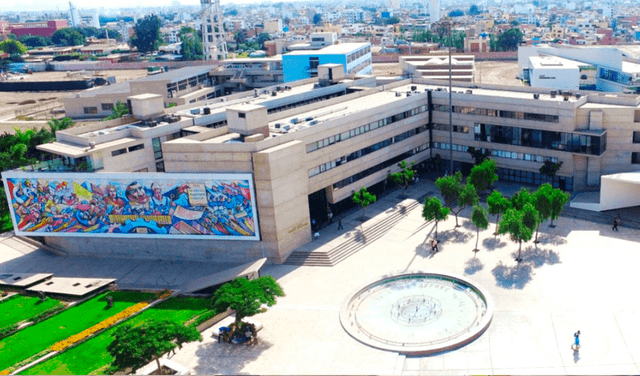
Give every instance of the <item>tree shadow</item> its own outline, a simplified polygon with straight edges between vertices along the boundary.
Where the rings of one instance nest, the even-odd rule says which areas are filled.
[[[482,245],[488,250],[493,250],[504,247],[508,244],[505,242],[503,242],[501,238],[493,236],[493,237],[483,239],[482,241]]]
[[[464,228],[471,231],[477,231],[476,226],[469,220],[464,220],[463,218],[459,218],[462,223],[461,228]]]
[[[560,263],[560,261],[558,253],[550,249],[546,249],[538,248],[531,246],[529,246],[521,252],[522,263],[530,264],[534,267],[540,267],[546,264],[551,265]],[[512,255],[514,258],[517,256],[517,252],[513,252]]]
[[[480,260],[476,257],[470,259],[465,263],[465,267],[464,272],[467,275],[471,275],[483,269],[484,266]]]
[[[355,232],[354,239],[354,241],[362,244],[366,243],[366,237],[363,231],[359,229]]]
[[[567,242],[566,238],[559,236],[549,234],[545,234],[541,233],[538,239],[539,241],[538,245],[539,244],[561,245],[568,243]]]
[[[273,346],[270,342],[263,340],[258,334],[258,343],[252,346],[238,345],[223,343],[212,342],[199,345],[194,355],[198,360],[198,365],[194,367],[195,374],[249,374],[246,372],[242,372],[246,365],[254,361],[260,357],[263,352],[268,350]]]
[[[497,286],[507,289],[516,289],[520,290],[524,288],[527,283],[531,281],[533,273],[533,269],[530,264],[523,263],[513,266],[507,266],[500,262],[492,271],[492,273],[496,279]]]
[[[454,230],[448,230],[439,232],[438,240],[442,243],[449,241],[453,243],[465,243],[469,241],[476,233],[470,232],[466,232],[458,231]]]

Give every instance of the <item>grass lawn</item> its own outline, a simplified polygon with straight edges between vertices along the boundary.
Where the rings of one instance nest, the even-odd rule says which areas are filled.
[[[3,302],[0,302],[0,328],[3,328],[30,319],[47,310],[55,307],[61,303],[57,300],[49,298],[44,302],[40,303],[40,299],[37,297],[33,297],[18,295],[16,295]]]
[[[57,342],[63,340],[88,328],[117,313],[142,301],[150,300],[154,295],[150,293],[128,292],[115,292],[103,293],[77,306],[68,309],[35,325],[26,328],[10,336],[0,340],[0,371],[5,369],[46,349]],[[109,293],[114,299],[114,306],[108,310],[106,297]]]
[[[66,375],[90,374],[98,372],[104,367],[110,365],[113,359],[106,349],[112,341],[112,334],[116,328],[112,328],[95,337],[23,372],[22,375],[56,374]],[[153,318],[159,320],[167,319],[175,322],[184,323],[210,309],[209,300],[183,297],[170,299],[156,306],[125,322],[136,325]]]

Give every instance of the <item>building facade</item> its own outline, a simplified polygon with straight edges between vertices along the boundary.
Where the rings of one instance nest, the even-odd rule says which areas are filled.
[[[318,50],[294,51],[282,56],[284,75],[284,81],[289,82],[314,77],[318,75],[318,66],[325,64],[339,64],[343,66],[345,74],[366,75],[372,72],[371,44],[367,43],[344,43],[342,44],[335,44]]]
[[[273,263],[283,263],[293,250],[311,240],[311,220],[324,221],[330,212],[339,213],[350,205],[351,193],[364,185],[374,191],[384,188],[388,174],[399,170],[397,164],[403,160],[419,165],[427,160],[453,158],[454,169],[468,173],[473,163],[469,147],[487,151],[497,163],[499,179],[524,184],[539,184],[549,181],[555,186],[568,191],[599,186],[602,175],[640,170],[640,95],[598,94],[574,95],[524,87],[510,87],[454,82],[452,95],[452,126],[449,122],[449,95],[446,84],[421,78],[379,82],[373,77],[354,79],[327,71],[340,67],[319,66],[319,76],[334,76],[333,80],[309,79],[238,96],[164,110],[161,96],[137,96],[129,98],[136,122],[116,127],[105,123],[57,132],[57,141],[38,148],[66,159],[63,168],[90,167],[101,176],[120,181],[119,172],[163,172],[175,177],[184,174],[197,185],[201,176],[213,203],[221,191],[208,189],[217,174],[242,174],[242,185],[254,189],[255,211],[240,197],[220,224],[216,216],[208,217],[216,225],[233,225],[237,232],[249,225],[246,216],[257,212],[257,239],[246,239],[240,242],[231,238],[207,238],[211,222],[199,223],[203,210],[185,203],[166,219],[152,216],[114,217],[120,223],[128,219],[145,227],[148,221],[166,221],[153,226],[177,227],[168,234],[203,235],[202,239],[189,237],[159,241],[154,237],[136,236],[105,240],[100,234],[61,236],[41,230],[51,224],[31,215],[13,196],[9,196],[18,228],[22,223],[27,235],[44,236],[49,244],[78,253],[227,261],[243,261],[266,257]],[[68,175],[26,171],[33,181],[51,181]],[[553,179],[539,173],[545,161],[561,164]],[[90,194],[105,195],[103,186],[96,182],[96,189],[89,183],[77,191],[89,198]],[[152,183],[135,187],[141,196],[151,196],[155,191]],[[175,202],[187,187],[171,196]],[[233,185],[228,192],[246,192]],[[122,182],[129,192],[134,182]],[[95,230],[95,225],[80,230]],[[215,213],[220,203],[210,209]]]

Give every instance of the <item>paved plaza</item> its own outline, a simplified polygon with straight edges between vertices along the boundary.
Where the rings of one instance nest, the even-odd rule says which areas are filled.
[[[611,226],[562,217],[552,230],[546,223],[541,226],[540,243],[537,248],[530,242],[523,245],[522,262],[518,265],[514,260],[518,247],[504,236],[493,238],[495,217],[491,217],[491,228],[480,232],[479,252],[474,256],[476,232],[467,219],[469,209],[458,218],[462,226],[456,229],[453,216],[438,226],[441,251],[432,256],[427,239],[434,235],[432,223],[427,225],[421,216],[421,205],[409,211],[379,239],[369,243],[366,234],[367,227],[396,212],[416,198],[435,191],[434,183],[426,181],[411,187],[404,202],[399,191],[388,195],[366,210],[370,221],[360,224],[361,211],[355,211],[342,219],[346,229],[338,231],[336,222],[321,231],[320,238],[304,247],[308,251],[321,251],[346,241],[362,242],[365,246],[353,255],[332,267],[268,265],[260,273],[275,276],[287,294],[274,307],[254,318],[265,326],[259,333],[259,345],[251,347],[220,344],[210,336],[216,326],[203,333],[204,341],[185,345],[171,360],[190,369],[192,374],[527,374],[640,374],[640,303],[634,291],[637,267],[640,263],[640,231],[623,227],[617,232],[611,232]],[[357,288],[387,275],[408,270],[448,273],[465,277],[487,290],[494,303],[493,321],[485,333],[468,345],[439,355],[411,357],[372,348],[355,340],[341,326],[338,313],[346,298]],[[202,263],[89,258],[71,255],[57,255],[20,244],[16,237],[0,240],[2,248],[0,271],[61,273],[68,275],[123,278],[130,286],[171,286],[185,283],[189,279],[213,273],[218,266]],[[580,353],[572,352],[573,332],[582,331]],[[504,185],[503,190],[513,190],[519,187]]]

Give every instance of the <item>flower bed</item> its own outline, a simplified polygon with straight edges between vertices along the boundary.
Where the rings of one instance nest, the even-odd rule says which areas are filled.
[[[10,336],[0,340],[0,369],[15,369],[14,365],[43,351],[48,349],[53,345],[76,334],[84,331],[126,309],[134,306],[139,303],[153,298],[155,294],[134,292],[123,292],[118,291],[101,294],[81,304],[75,306],[36,324],[21,330]],[[106,295],[114,296],[114,306],[107,309]]]
[[[26,370],[20,374],[28,375],[51,374],[101,374],[108,373],[113,359],[106,349],[113,340],[112,334],[116,330],[117,325],[86,341]],[[180,297],[170,299],[146,310],[138,315],[126,321],[127,324],[138,325],[150,319],[161,320],[165,319],[181,323],[185,323],[210,312],[210,301],[203,299]]]

